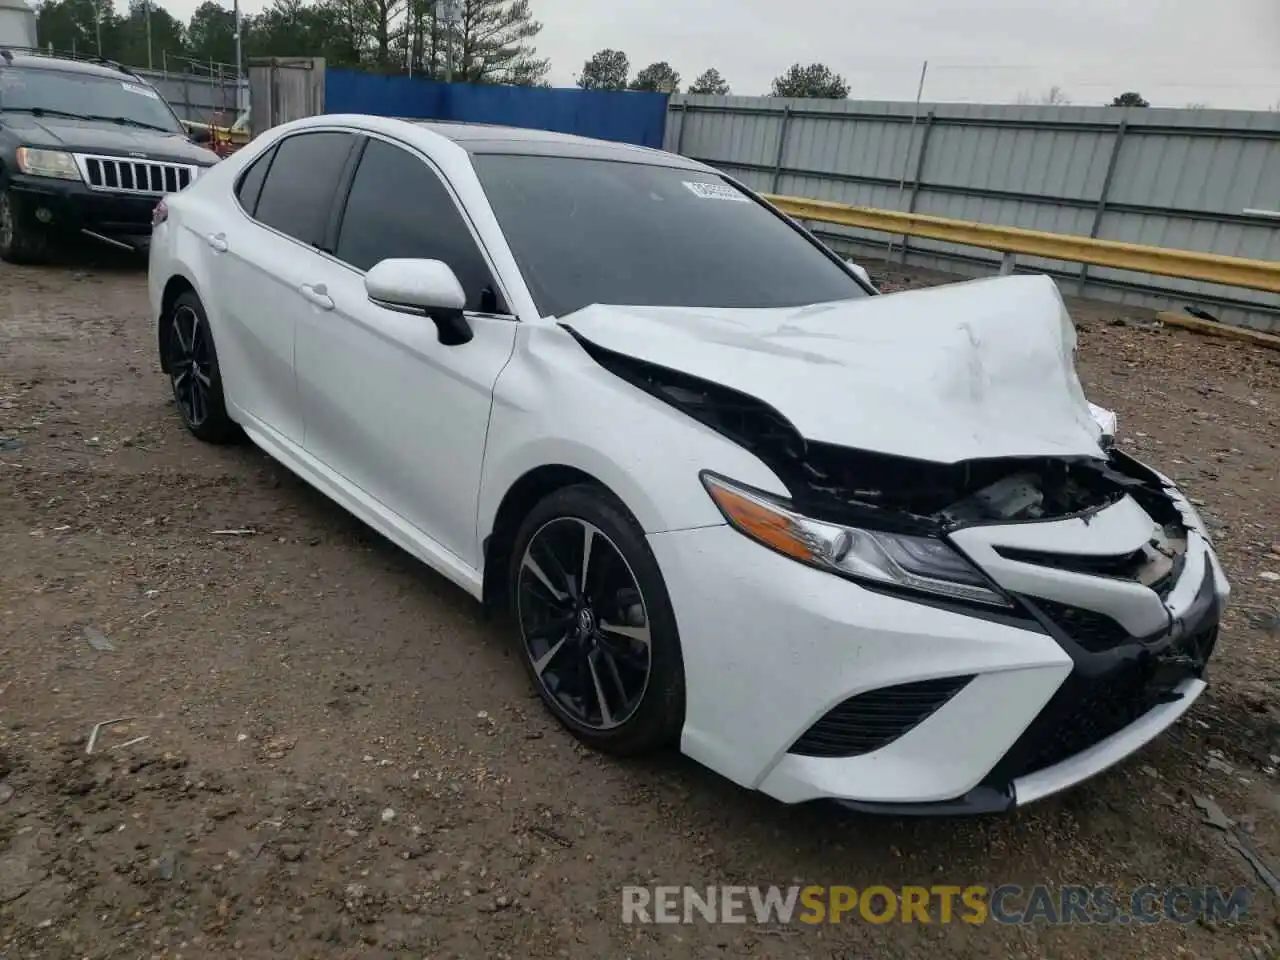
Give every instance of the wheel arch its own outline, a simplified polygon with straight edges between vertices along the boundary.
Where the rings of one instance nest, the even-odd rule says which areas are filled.
[[[487,610],[500,610],[505,600],[504,579],[515,538],[524,519],[539,502],[558,490],[577,485],[595,486],[626,507],[625,501],[603,481],[578,467],[557,463],[538,466],[524,473],[506,491],[495,513],[492,528],[481,544],[483,563],[482,601]]]
[[[185,292],[196,293],[196,288],[190,279],[181,273],[176,273],[167,280],[163,289],[160,307],[156,322],[157,349],[159,354],[161,370],[166,375],[170,373],[165,346],[164,324],[178,298]]]

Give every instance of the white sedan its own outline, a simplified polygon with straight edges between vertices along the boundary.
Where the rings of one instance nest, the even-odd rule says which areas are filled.
[[[185,426],[202,441],[227,442],[242,434],[345,508],[480,600],[509,610],[519,654],[548,709],[585,744],[630,754],[671,745],[736,782],[789,803],[826,798],[871,811],[972,812],[1010,809],[1078,783],[1137,750],[1178,719],[1201,693],[1229,588],[1200,517],[1169,480],[1111,446],[1109,413],[1088,404],[1074,368],[1075,332],[1053,281],[1041,276],[995,278],[889,295],[756,195],[712,168],[666,153],[536,131],[332,114],[275,127],[156,209],[148,283],[160,354]]]

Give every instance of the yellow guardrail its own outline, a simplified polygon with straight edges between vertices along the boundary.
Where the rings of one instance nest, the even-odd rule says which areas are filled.
[[[798,220],[818,221],[888,233],[950,242],[1015,254],[1033,256],[1280,293],[1280,262],[1255,260],[1010,227],[944,218],[930,215],[858,207],[826,201],[765,194],[765,198],[783,212]]]

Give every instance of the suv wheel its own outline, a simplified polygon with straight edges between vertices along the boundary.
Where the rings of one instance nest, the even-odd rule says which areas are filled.
[[[0,259],[15,264],[31,264],[41,262],[45,257],[47,247],[43,233],[36,229],[26,220],[21,202],[12,191],[0,187]]]

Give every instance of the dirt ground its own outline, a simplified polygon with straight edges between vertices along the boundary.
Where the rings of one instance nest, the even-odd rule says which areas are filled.
[[[606,760],[580,748],[543,713],[503,635],[467,597],[372,533],[252,447],[206,448],[182,432],[159,369],[138,265],[83,265],[41,269],[0,268],[0,958],[213,957],[769,958],[1270,957],[1280,952],[1276,899],[1254,866],[1280,863],[1280,654],[1280,352],[1159,327],[1144,310],[1075,302],[1083,376],[1092,399],[1119,411],[1124,445],[1183,482],[1215,531],[1235,592],[1207,694],[1184,721],[1135,759],[1077,790],[1008,817],[965,821],[858,818],[821,806],[790,808],[741,790],[677,756],[639,763]],[[947,925],[623,925],[621,887],[656,884],[1082,884],[1250,887],[1249,915],[1239,923],[1165,922],[1153,926]],[[1212,798],[1235,824],[1227,831],[1209,824],[1194,799]],[[99,734],[92,756],[85,753],[94,724],[122,718]],[[890,288],[938,280],[893,273]]]

